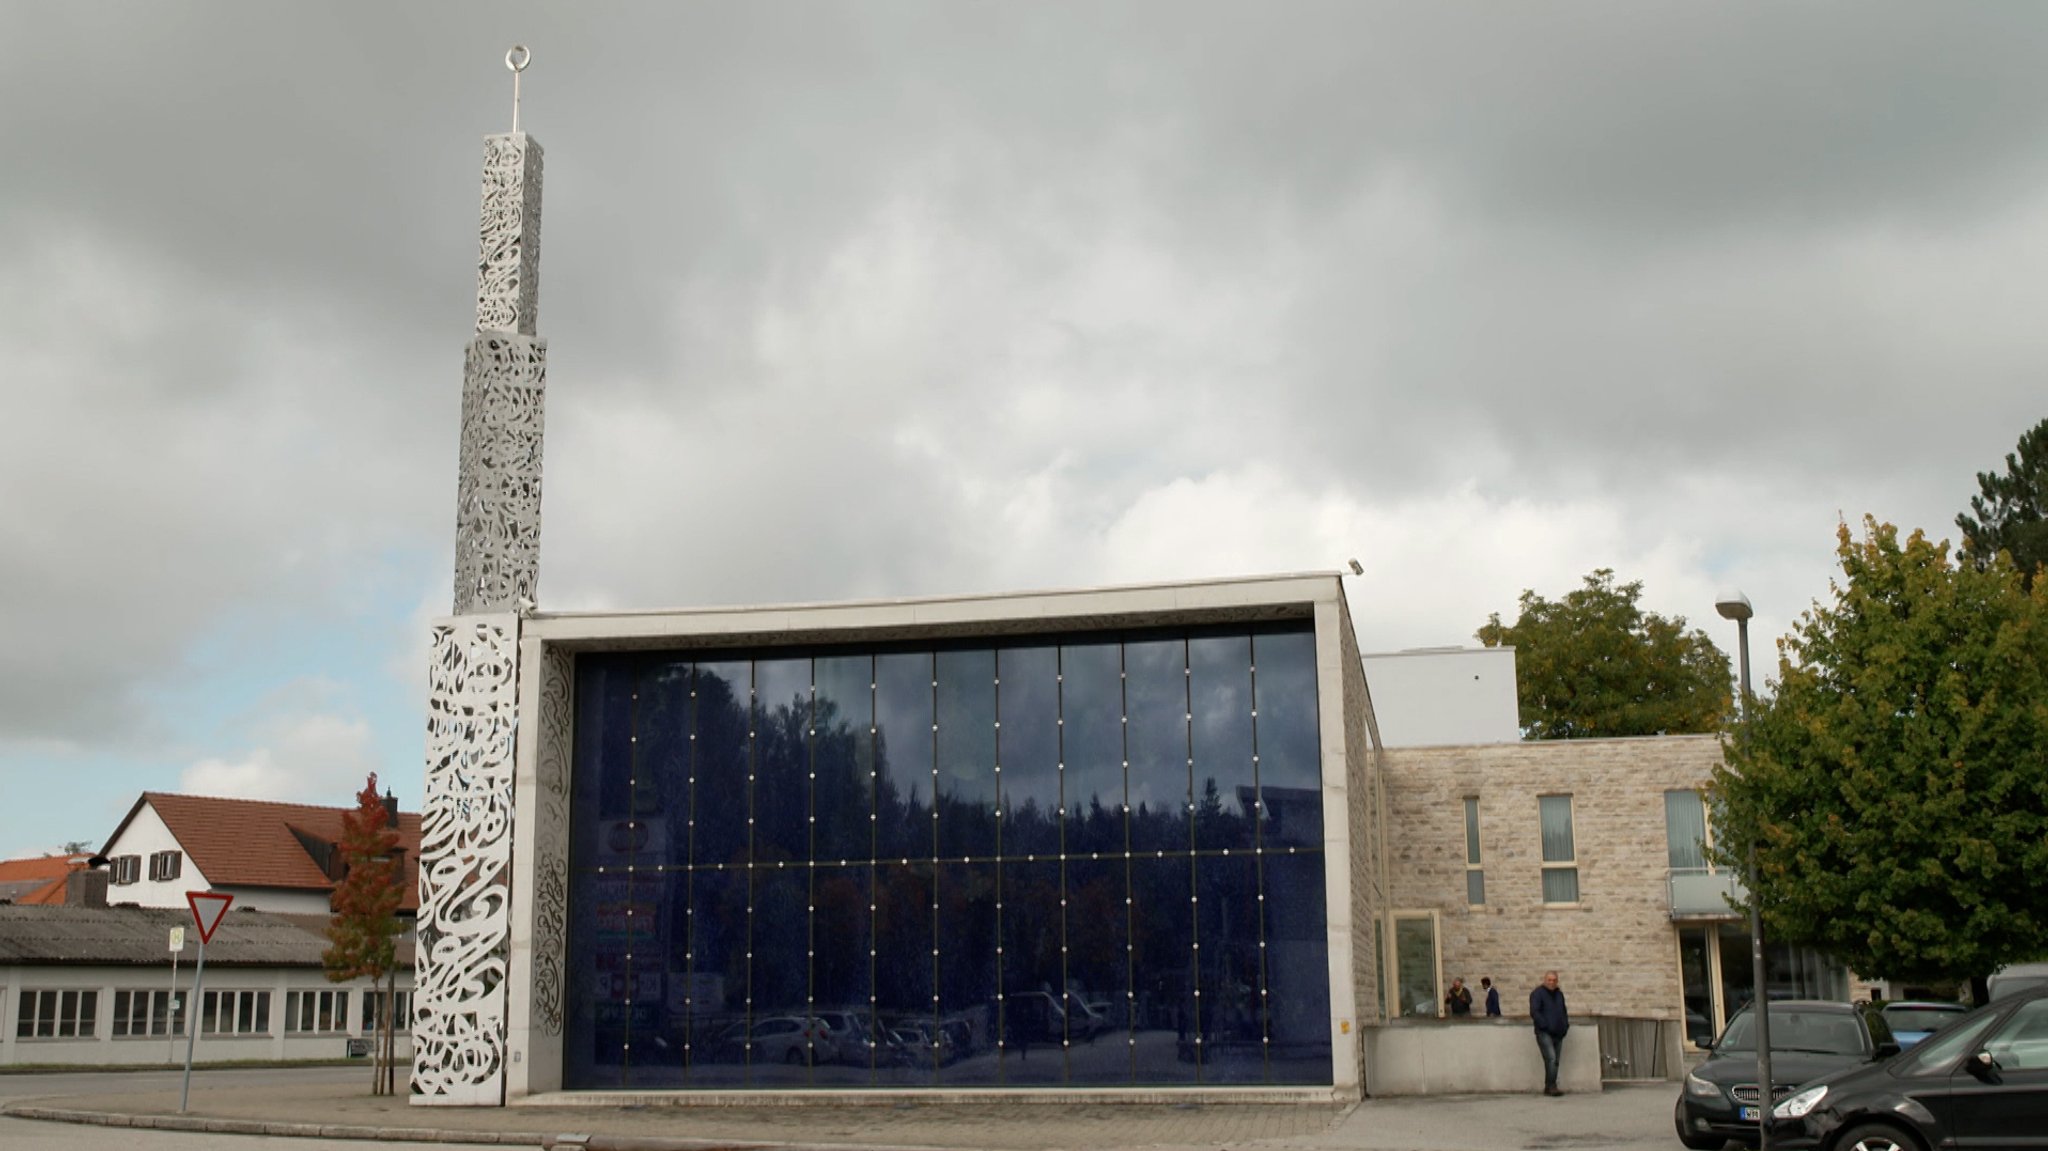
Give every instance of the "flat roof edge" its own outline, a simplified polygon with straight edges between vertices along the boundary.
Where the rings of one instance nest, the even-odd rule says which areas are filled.
[[[941,637],[1097,627],[1105,629],[1182,621],[1249,621],[1309,618],[1320,604],[1342,602],[1339,576],[1332,572],[1223,579],[1166,584],[810,604],[701,608],[658,611],[539,613],[527,617],[520,628],[525,636],[579,647],[640,646],[658,642],[791,644],[809,641]]]

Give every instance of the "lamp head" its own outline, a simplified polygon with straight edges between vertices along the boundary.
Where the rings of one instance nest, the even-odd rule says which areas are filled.
[[[1745,621],[1753,617],[1752,606],[1747,596],[1738,590],[1730,590],[1717,597],[1716,610],[1723,618],[1736,621]]]
[[[1365,573],[1361,564],[1356,558],[1352,558],[1348,562],[1349,569],[1354,576],[1361,576]]]

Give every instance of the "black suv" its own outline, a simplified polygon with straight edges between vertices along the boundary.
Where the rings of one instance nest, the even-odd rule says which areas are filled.
[[[2048,986],[2000,999],[1946,1025],[1904,1055],[1885,1064],[1838,1073],[1810,1084],[1778,1105],[1773,1140],[1787,1119],[1800,1121],[1803,1135],[1825,1151],[1930,1151],[1935,1148],[1960,1147],[1990,1150],[2048,1147]]]
[[[1770,1006],[1771,1059],[1775,1098],[1783,1100],[1801,1085],[1826,1075],[1898,1055],[1899,1048],[1880,1017],[1838,1001],[1773,1001]],[[1685,1076],[1673,1116],[1678,1139],[1686,1148],[1713,1151],[1730,1141],[1756,1145],[1760,1112],[1767,1107],[1758,1084],[1753,1006],[1746,1006],[1732,1017],[1719,1040],[1711,1045],[1708,1059]],[[1780,1145],[1779,1131],[1797,1132],[1798,1124],[1780,1121],[1772,1123],[1773,1147]]]

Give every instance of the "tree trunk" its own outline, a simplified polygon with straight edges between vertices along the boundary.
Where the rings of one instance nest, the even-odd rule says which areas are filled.
[[[381,1071],[378,1064],[377,1046],[375,1036],[381,1030],[381,1016],[379,1016],[378,1030],[368,1031],[364,1037],[372,1040],[371,1064],[372,1068],[372,1096],[378,1095],[381,1083]],[[377,990],[374,979],[365,995],[365,1002],[374,1005],[377,1001]]]

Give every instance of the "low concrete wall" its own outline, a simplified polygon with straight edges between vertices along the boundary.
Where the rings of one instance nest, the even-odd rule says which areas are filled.
[[[1531,1026],[1527,1019],[1459,1022],[1400,1022],[1363,1031],[1368,1096],[1541,1092],[1544,1068]],[[1575,1023],[1562,1047],[1559,1086],[1569,1092],[1597,1092],[1602,1084],[1598,1024]]]

